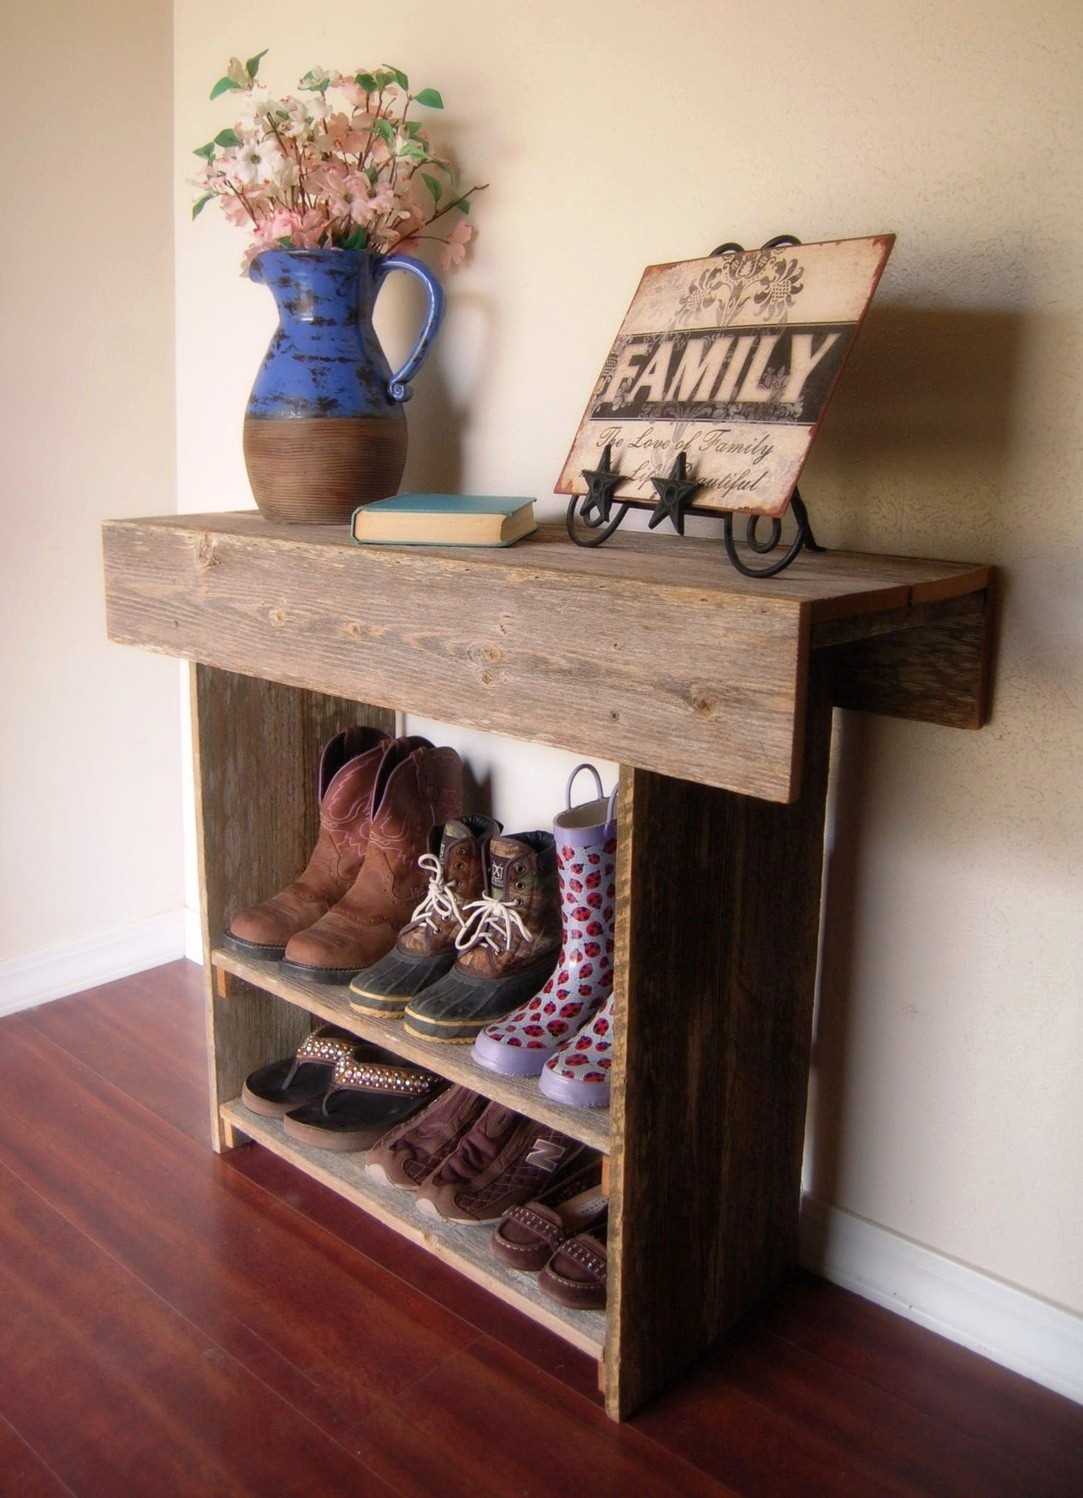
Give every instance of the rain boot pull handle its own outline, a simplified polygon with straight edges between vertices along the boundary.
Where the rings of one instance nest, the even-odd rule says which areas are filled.
[[[591,762],[582,762],[574,768],[568,778],[566,785],[566,809],[570,811],[572,807],[572,794],[574,782],[580,773],[585,770],[593,777],[596,789],[596,799],[602,799],[605,795],[600,774]]]

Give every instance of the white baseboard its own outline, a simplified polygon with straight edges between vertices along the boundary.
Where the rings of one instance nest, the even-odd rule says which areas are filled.
[[[198,910],[186,907],[184,911],[184,954],[187,959],[199,965],[203,964],[203,942],[201,916]]]
[[[174,910],[61,947],[0,962],[0,1017],[183,957],[185,950],[185,919],[183,910]]]
[[[1061,1394],[1083,1404],[1083,1317],[927,1248],[873,1222],[806,1196],[802,1205],[801,1258],[806,1268]]]

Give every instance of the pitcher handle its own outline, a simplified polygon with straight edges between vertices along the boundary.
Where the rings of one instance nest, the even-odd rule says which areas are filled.
[[[387,274],[395,270],[405,271],[417,278],[425,288],[427,305],[424,324],[413,347],[399,370],[393,374],[387,388],[391,400],[401,404],[412,397],[410,382],[418,371],[440,326],[444,309],[444,294],[442,286],[426,265],[408,255],[391,253],[380,258],[376,267],[377,291],[381,287]]]

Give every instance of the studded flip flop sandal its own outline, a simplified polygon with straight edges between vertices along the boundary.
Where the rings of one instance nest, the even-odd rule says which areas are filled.
[[[336,1063],[351,1054],[357,1045],[356,1036],[326,1024],[309,1034],[292,1057],[272,1062],[252,1072],[246,1080],[242,1092],[242,1101],[251,1112],[265,1117],[281,1117],[290,1111],[322,1097],[330,1084]]]
[[[527,1272],[541,1271],[564,1242],[580,1233],[594,1230],[605,1221],[609,1202],[601,1190],[601,1162],[594,1162],[593,1166],[570,1177],[557,1192],[512,1208],[507,1212],[492,1236],[491,1249],[495,1256],[512,1269]],[[586,1176],[594,1177],[588,1185],[583,1184]]]
[[[291,1138],[314,1147],[339,1152],[367,1150],[389,1130],[430,1102],[446,1085],[442,1078],[422,1069],[387,1059],[373,1048],[358,1047],[337,1062],[330,1085],[321,1100],[311,1102],[285,1115],[282,1126]]]

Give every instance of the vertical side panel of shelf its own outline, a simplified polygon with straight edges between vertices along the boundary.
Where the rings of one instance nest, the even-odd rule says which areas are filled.
[[[809,675],[804,735],[803,789],[797,803],[781,805],[623,766],[619,814],[616,1037],[612,1116],[609,1310],[604,1384],[609,1414],[622,1419],[668,1385],[796,1262],[801,1166],[817,957],[831,713],[828,686],[817,667]]]
[[[238,1096],[245,1076],[256,1066],[295,1047],[309,1027],[307,1015],[236,979],[216,987],[209,954],[234,908],[267,897],[302,869],[318,832],[317,774],[322,745],[338,728],[361,722],[393,730],[394,714],[358,703],[198,664],[191,667],[195,789],[210,1075],[212,1138],[218,1151],[238,1141],[236,1131],[220,1119],[220,1105]]]

